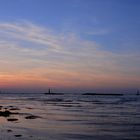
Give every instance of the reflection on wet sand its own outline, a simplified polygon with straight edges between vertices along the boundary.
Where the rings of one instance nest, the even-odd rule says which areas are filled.
[[[114,140],[122,140],[131,139],[136,140],[140,138],[140,115],[139,111],[140,101],[139,95],[138,97],[132,96],[120,96],[114,97],[111,96],[107,97],[102,95],[98,96],[84,95],[79,94],[74,96],[70,94],[57,95],[53,95],[36,94],[38,95],[30,94],[25,95],[14,94],[9,96],[10,95],[6,95],[1,95],[0,105],[0,132],[1,134],[0,139],[5,139],[14,140],[18,139],[27,140],[64,140],[92,140],[96,139],[101,140],[107,139]]]

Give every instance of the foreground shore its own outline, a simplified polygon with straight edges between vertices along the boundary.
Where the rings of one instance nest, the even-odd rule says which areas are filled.
[[[0,96],[0,140],[15,140],[19,139],[24,140],[98,140],[102,140],[106,139],[115,140],[122,140],[131,139],[136,140],[140,138],[140,115],[139,111],[140,101],[140,97],[131,95],[132,96],[117,96],[96,95],[92,96],[91,95],[73,94],[61,94],[57,95],[33,94],[4,94]]]

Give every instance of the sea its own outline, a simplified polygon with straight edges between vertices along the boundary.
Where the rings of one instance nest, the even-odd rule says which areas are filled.
[[[25,93],[19,94],[15,93],[0,93],[0,111],[3,112],[8,110],[13,113],[8,116],[0,116],[0,140],[18,140],[16,139],[25,140],[140,140],[140,95],[132,95],[134,94],[120,96],[112,95],[85,95],[78,93],[66,93],[57,95],[57,94],[52,95],[35,93]]]

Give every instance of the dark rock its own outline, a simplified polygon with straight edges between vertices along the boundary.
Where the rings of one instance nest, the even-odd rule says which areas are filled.
[[[13,135],[16,137],[21,137],[23,135]]]
[[[34,109],[31,107],[26,107],[26,109]]]
[[[0,111],[0,116],[7,117],[11,115],[11,112],[7,110],[5,111]]]
[[[26,116],[25,119],[32,119],[41,118],[39,116],[29,115],[31,116]]]
[[[0,116],[7,117],[8,117],[12,114],[20,114],[17,112],[11,112],[8,110],[4,110],[6,111],[0,111]]]
[[[11,108],[8,110],[21,110],[18,108]]]
[[[7,132],[12,132],[12,130],[8,129]]]
[[[19,119],[14,118],[11,118],[7,119],[7,121],[17,121]]]
[[[10,107],[15,107],[13,106],[7,106]]]

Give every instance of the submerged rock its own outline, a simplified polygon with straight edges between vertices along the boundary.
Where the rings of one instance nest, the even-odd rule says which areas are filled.
[[[10,129],[8,129],[7,132],[12,132],[12,130]]]
[[[32,119],[41,118],[39,116],[29,115],[30,116],[26,116],[25,119]]]
[[[23,135],[18,134],[20,135],[13,135],[16,137],[21,137]]]
[[[8,110],[21,110],[18,108],[11,108]]]
[[[0,116],[7,117],[11,115],[11,112],[7,110],[5,111],[0,111]]]
[[[7,117],[8,117],[12,114],[20,114],[17,112],[11,112],[8,110],[4,110],[6,111],[0,111],[0,116]]]
[[[1,110],[3,106],[0,106],[0,110]]]
[[[18,121],[18,119],[16,118],[11,118],[7,119],[7,121]]]

